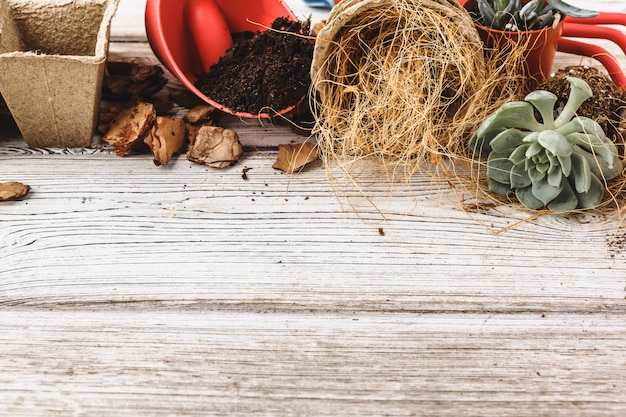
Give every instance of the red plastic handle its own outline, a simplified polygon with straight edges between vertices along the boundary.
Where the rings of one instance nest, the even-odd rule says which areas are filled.
[[[597,17],[587,18],[574,18],[570,16],[566,18],[566,23],[573,23],[591,25],[600,25],[604,24],[613,25],[622,25],[626,26],[626,13],[612,12],[600,12]]]
[[[603,26],[599,26],[577,23],[573,23],[568,20],[564,23],[562,36],[568,37],[587,38],[605,39],[616,43],[626,55],[626,34],[618,29]]]
[[[612,54],[611,54],[605,49],[599,46],[585,43],[566,38],[560,38],[558,44],[558,50],[562,52],[585,56],[593,58],[601,62],[608,71],[611,78],[615,84],[622,88],[626,88],[626,76],[623,72],[618,62]]]

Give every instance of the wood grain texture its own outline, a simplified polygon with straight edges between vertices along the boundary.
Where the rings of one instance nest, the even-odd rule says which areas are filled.
[[[306,140],[286,126],[225,118],[223,125],[237,129],[247,152],[237,165],[221,171],[193,164],[180,155],[165,167],[155,167],[149,154],[119,158],[97,136],[87,149],[30,149],[0,113],[0,181],[17,180],[33,187],[28,199],[0,204],[0,415],[12,417],[201,416],[626,416],[626,237],[618,219],[589,215],[572,218],[545,215],[534,219],[509,208],[476,213],[463,210],[448,182],[436,183],[429,176],[416,175],[411,184],[394,187],[374,175],[360,178],[367,198],[340,179],[331,182],[319,161],[295,176],[273,170],[277,144]],[[157,62],[137,31],[143,1],[123,0],[113,31],[112,55]],[[558,54],[557,67],[588,61]],[[300,0],[287,1],[300,14],[307,11]],[[609,7],[622,7],[621,2],[602,0]]]

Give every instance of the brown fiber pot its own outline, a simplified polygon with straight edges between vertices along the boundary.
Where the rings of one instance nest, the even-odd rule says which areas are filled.
[[[505,31],[492,29],[475,23],[476,28],[487,49],[503,50],[510,48],[525,48],[523,75],[527,78],[526,86],[529,91],[550,78],[555,54],[556,54],[558,41],[563,31],[563,20],[554,28],[550,27],[538,30],[526,31]],[[477,10],[477,0],[461,0],[460,3],[468,10]]]

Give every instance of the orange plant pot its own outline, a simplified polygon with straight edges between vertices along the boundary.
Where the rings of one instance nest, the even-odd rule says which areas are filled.
[[[564,18],[555,27],[549,27],[538,30],[524,31],[506,31],[494,29],[475,23],[476,28],[486,48],[499,51],[511,50],[511,48],[523,48],[524,63],[521,74],[526,78],[526,89],[532,90],[550,78],[559,39],[562,35]],[[478,9],[476,0],[460,0],[461,4],[469,11]]]

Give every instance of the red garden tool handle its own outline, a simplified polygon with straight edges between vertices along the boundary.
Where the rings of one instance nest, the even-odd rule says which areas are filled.
[[[623,32],[617,29],[609,27],[570,22],[569,19],[564,23],[562,36],[566,37],[587,38],[605,39],[613,42],[619,46],[626,55],[626,34]]]
[[[565,23],[572,23],[592,25],[600,25],[604,24],[611,25],[622,25],[626,26],[626,13],[612,12],[600,12],[597,16],[590,18],[576,18],[568,16]]]
[[[626,88],[626,76],[614,56],[605,49],[599,46],[585,43],[566,38],[560,38],[558,42],[558,50],[562,52],[585,56],[593,58],[601,62],[608,71],[611,78],[615,84],[622,88]]]

